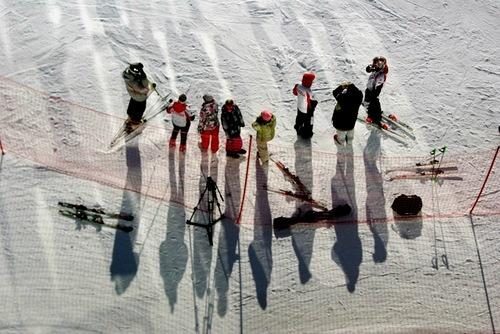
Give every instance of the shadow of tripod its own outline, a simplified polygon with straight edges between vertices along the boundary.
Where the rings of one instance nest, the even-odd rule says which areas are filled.
[[[192,214],[190,218],[186,221],[186,224],[205,228],[207,231],[207,235],[209,240],[209,244],[213,247],[213,226],[219,221],[225,217],[221,210],[219,201],[218,197],[223,201],[224,201],[221,193],[215,182],[210,175],[208,176],[205,188],[201,194],[198,202],[194,209]],[[208,218],[208,223],[199,223],[192,221],[203,200],[206,194],[206,199]],[[216,205],[220,215],[218,219],[214,219],[214,205]]]

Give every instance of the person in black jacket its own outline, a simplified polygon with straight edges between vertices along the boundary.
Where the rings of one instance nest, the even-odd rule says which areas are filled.
[[[337,101],[332,117],[332,123],[336,130],[334,136],[334,140],[337,145],[343,145],[346,143],[352,143],[354,135],[354,128],[360,106],[363,100],[363,93],[353,84],[349,82],[344,82],[333,90],[333,95]]]
[[[221,112],[221,121],[226,137],[226,153],[228,157],[238,158],[241,154],[245,154],[246,150],[242,149],[243,144],[242,139],[240,134],[241,128],[245,126],[245,124],[239,108],[232,99],[228,99],[222,107]]]

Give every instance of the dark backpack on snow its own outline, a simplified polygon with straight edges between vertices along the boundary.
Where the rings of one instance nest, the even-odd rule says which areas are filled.
[[[417,215],[421,211],[422,207],[422,200],[419,196],[415,195],[408,195],[402,194],[395,198],[391,206],[394,211],[400,215],[406,216],[413,215]]]

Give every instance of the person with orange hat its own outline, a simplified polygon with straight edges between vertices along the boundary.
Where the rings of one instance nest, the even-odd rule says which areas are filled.
[[[273,139],[275,135],[276,118],[271,112],[267,110],[263,110],[260,114],[252,124],[252,128],[256,130],[257,134],[257,155],[262,163],[267,163],[269,159],[268,147],[267,143]]]
[[[294,127],[298,135],[304,138],[310,138],[313,134],[313,120],[314,112],[317,102],[314,98],[311,88],[313,82],[315,78],[315,74],[311,72],[308,72],[303,75],[301,83],[296,83],[292,91],[295,96],[297,96],[297,114]]]

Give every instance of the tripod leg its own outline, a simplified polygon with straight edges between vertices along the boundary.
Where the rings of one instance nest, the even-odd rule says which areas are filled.
[[[213,230],[212,225],[208,225],[206,228],[210,246],[213,246]]]

